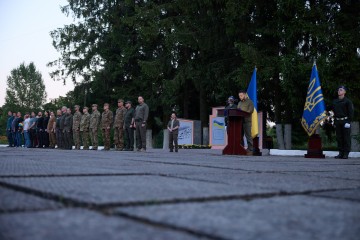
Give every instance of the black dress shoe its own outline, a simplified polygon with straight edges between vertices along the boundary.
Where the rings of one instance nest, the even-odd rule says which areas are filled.
[[[347,157],[346,155],[341,158],[343,159],[348,159],[348,155]]]
[[[343,159],[343,156],[342,155],[338,155],[334,157],[337,159]]]

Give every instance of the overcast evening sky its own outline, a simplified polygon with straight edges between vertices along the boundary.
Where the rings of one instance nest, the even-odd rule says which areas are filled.
[[[61,12],[60,7],[68,4],[66,0],[0,0],[0,106],[4,105],[7,83],[7,76],[9,76],[12,69],[16,68],[24,61],[26,65],[33,61],[37,69],[41,72],[46,88],[47,96],[47,100],[63,96],[74,87],[71,80],[67,81],[65,86],[60,82],[52,80],[48,73],[52,70],[45,65],[49,62],[57,59],[60,55],[52,45],[52,39],[49,33],[53,30],[61,27],[72,22],[72,18],[67,16]]]

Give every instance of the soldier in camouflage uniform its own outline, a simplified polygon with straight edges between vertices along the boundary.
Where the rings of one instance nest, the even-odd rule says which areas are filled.
[[[61,149],[65,149],[65,140],[64,125],[67,109],[67,107],[63,106],[61,109],[62,114],[60,118],[60,125],[61,137],[60,135],[61,140],[61,144],[59,144],[59,145]]]
[[[92,150],[97,150],[98,148],[98,128],[100,121],[100,113],[97,109],[98,105],[96,104],[92,104],[92,113],[90,117],[90,134],[92,146]]]
[[[63,132],[64,130],[64,148],[68,150],[72,150],[72,136],[71,131],[72,133],[73,119],[73,115],[71,114],[71,110],[72,109],[68,108],[66,114],[65,113],[64,127]]]
[[[80,106],[78,105],[76,105],[74,106],[75,112],[73,116],[73,124],[72,128],[73,132],[73,139],[75,147],[76,150],[80,150],[80,124],[82,115],[80,111]]]
[[[124,100],[120,99],[118,101],[118,108],[116,111],[115,119],[114,124],[114,139],[115,149],[119,151],[122,151],[124,148],[124,118],[126,113],[126,109],[124,106]]]
[[[89,133],[90,119],[90,115],[88,112],[88,107],[84,107],[83,109],[83,113],[80,124],[80,129],[83,145],[83,150],[89,150],[89,143],[88,145],[89,139]]]
[[[110,150],[110,134],[111,126],[113,122],[113,115],[112,111],[109,110],[109,105],[110,104],[106,103],[104,105],[104,111],[102,114],[101,123],[101,127],[103,136],[104,146],[104,150]]]

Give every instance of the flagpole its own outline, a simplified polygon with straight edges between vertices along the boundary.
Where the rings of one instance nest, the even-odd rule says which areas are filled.
[[[320,135],[318,133],[319,126],[321,121],[325,116],[325,106],[321,89],[320,79],[319,78],[315,59],[314,62],[307,94],[302,120],[302,124],[309,136],[307,154],[304,155],[305,158],[325,158],[322,149],[322,144]]]

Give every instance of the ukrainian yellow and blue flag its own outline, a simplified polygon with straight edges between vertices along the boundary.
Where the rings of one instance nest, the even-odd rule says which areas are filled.
[[[306,132],[310,137],[315,132],[320,123],[326,116],[326,112],[325,104],[317,69],[315,64],[314,64],[311,75],[309,84],[302,118],[301,123]]]
[[[257,136],[259,132],[258,127],[258,117],[257,98],[257,92],[256,73],[256,67],[253,72],[252,77],[247,90],[247,94],[249,98],[250,99],[251,99],[254,105],[254,110],[252,114],[252,125],[251,134],[253,138]]]

